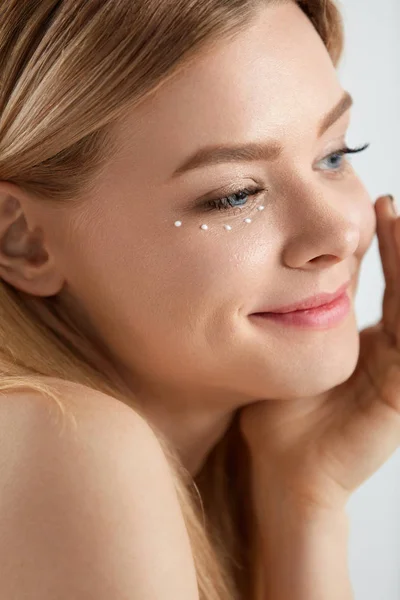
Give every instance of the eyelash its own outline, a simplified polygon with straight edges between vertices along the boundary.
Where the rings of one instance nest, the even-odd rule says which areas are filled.
[[[265,188],[256,186],[239,189],[235,192],[231,193],[227,196],[207,201],[204,206],[204,210],[232,210],[236,208],[240,208],[247,205],[247,201],[245,204],[232,206],[230,198],[231,199],[237,196],[241,196],[240,200],[248,197],[252,197],[254,201],[258,195],[265,191]],[[368,143],[363,146],[355,148],[351,148],[346,146],[330,154],[321,160],[326,160],[335,156],[343,157],[344,155],[358,153],[363,151],[368,148],[370,144]],[[344,169],[340,168],[338,169],[334,169],[333,172],[339,173]],[[341,163],[346,167],[348,163]]]

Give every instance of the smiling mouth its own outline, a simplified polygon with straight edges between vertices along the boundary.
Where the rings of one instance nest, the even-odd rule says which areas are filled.
[[[254,313],[251,317],[259,324],[272,323],[284,326],[289,326],[307,329],[328,329],[336,326],[343,322],[345,318],[351,312],[352,302],[346,290],[330,302],[326,303],[310,308],[300,309],[284,312],[276,312]]]
[[[341,296],[347,289],[351,282],[351,278],[343,284],[333,293],[328,293],[324,292],[291,304],[271,309],[261,310],[253,314],[279,314],[316,308],[329,304]]]

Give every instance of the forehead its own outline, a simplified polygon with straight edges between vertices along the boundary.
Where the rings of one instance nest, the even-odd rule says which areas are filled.
[[[185,69],[159,89],[155,95],[129,114],[115,128],[122,155],[140,157],[140,170],[143,175],[151,162],[153,179],[155,164],[162,179],[166,173],[171,172],[182,159],[200,146],[257,140],[263,138],[302,135],[302,131],[315,127],[321,116],[332,108],[333,103],[340,98],[342,91],[336,72],[325,46],[308,18],[294,1],[260,9],[251,25],[232,38],[219,41],[203,52]]]

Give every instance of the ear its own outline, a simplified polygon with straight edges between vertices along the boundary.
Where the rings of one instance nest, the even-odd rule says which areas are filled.
[[[31,198],[17,186],[8,182],[0,181],[0,278],[22,291],[33,295],[45,297],[57,294],[63,287],[64,279],[58,270],[46,246],[45,236],[41,227],[30,217],[35,200]]]

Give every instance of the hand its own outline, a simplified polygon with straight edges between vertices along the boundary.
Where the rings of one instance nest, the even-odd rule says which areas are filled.
[[[400,444],[400,223],[389,197],[380,197],[375,204],[379,248],[385,279],[382,319],[379,323],[360,332],[360,353],[355,371],[346,382],[318,396],[287,402],[264,400],[245,407],[240,414],[240,428],[249,448],[251,456],[272,484],[303,505],[337,510],[343,508],[352,493],[390,458]]]

